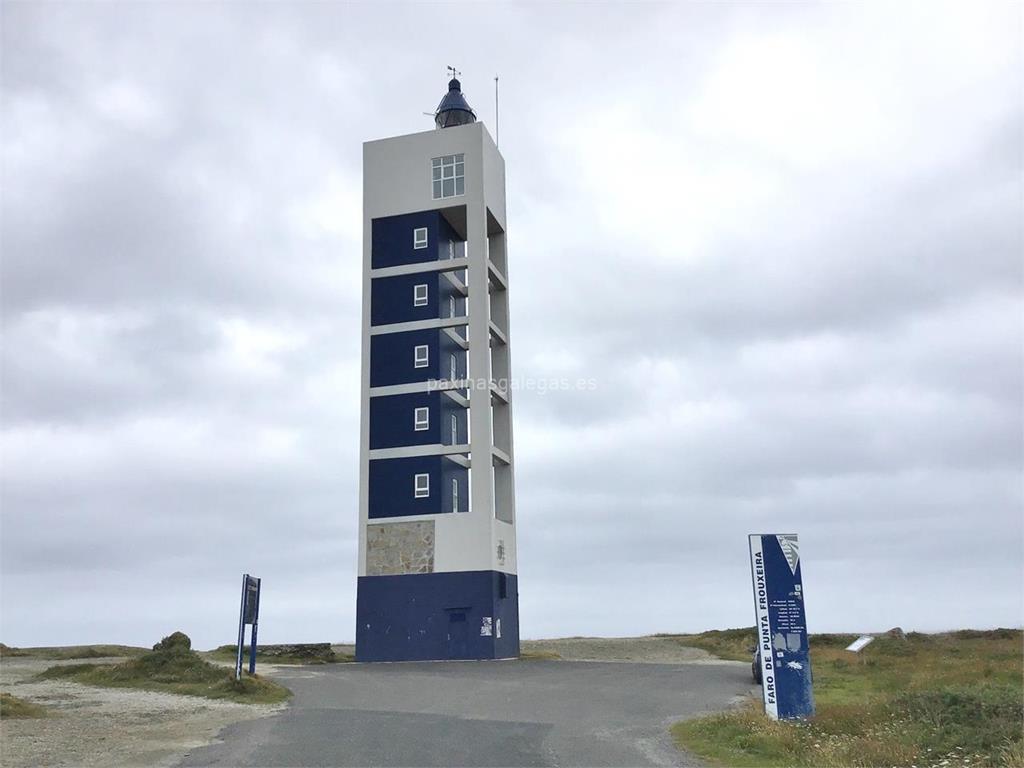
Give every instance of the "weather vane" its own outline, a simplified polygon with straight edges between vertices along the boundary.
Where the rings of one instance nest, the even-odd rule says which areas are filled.
[[[447,69],[449,73],[453,79],[462,74],[460,71],[458,71],[453,67],[449,65]]]

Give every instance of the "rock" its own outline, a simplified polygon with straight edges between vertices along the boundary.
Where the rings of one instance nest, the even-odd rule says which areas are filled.
[[[888,637],[900,640],[906,640],[906,633],[899,627],[895,627],[890,629],[884,634]]]
[[[191,650],[191,640],[184,632],[176,631],[165,637],[158,643],[153,646],[153,651],[187,651]]]

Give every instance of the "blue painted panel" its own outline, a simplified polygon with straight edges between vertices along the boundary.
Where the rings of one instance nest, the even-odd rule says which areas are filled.
[[[442,513],[442,464],[440,456],[427,456],[369,460],[368,514],[371,519],[411,515],[433,514]],[[428,474],[430,495],[423,498],[416,498],[414,494],[415,474]]]
[[[390,661],[508,658],[519,656],[517,579],[514,575],[506,576],[507,598],[498,598],[499,573],[483,571],[364,577],[358,579],[356,649],[357,661]],[[497,638],[496,618],[501,618],[501,639]]]
[[[466,299],[454,287],[447,277],[441,277],[438,288],[439,306],[439,316],[443,318],[460,317],[466,317]]]
[[[443,316],[439,310],[443,309],[446,314],[449,307],[447,295],[451,292],[451,283],[434,271],[386,278],[376,278],[371,281],[371,324],[375,326],[437,318]],[[422,306],[414,306],[414,290],[417,285],[427,285],[427,303]]]
[[[439,337],[442,333],[435,329],[429,329],[371,336],[370,365],[371,387],[425,381],[439,378]],[[426,344],[429,348],[428,366],[416,369],[414,355],[416,346]],[[448,366],[448,360],[446,356],[443,363]],[[444,334],[450,344],[450,339]]]
[[[468,436],[467,409],[459,405],[447,396],[441,396],[439,403],[441,416],[439,422],[441,443],[445,445],[459,445],[468,443]],[[452,421],[454,415],[456,423],[455,433],[453,436]]]
[[[453,479],[459,484],[458,494],[460,502],[460,510],[464,511],[468,505],[468,471],[448,458],[441,456],[424,456],[389,459],[374,459],[369,461],[368,506],[368,516],[372,519],[414,515],[451,513],[452,509]],[[415,474],[427,474],[429,478],[429,497],[415,498]]]
[[[444,260],[456,258],[461,258],[466,255],[465,242],[458,234],[448,223],[442,214],[439,218],[438,227],[438,246],[437,259]]]
[[[469,512],[468,475],[468,470],[446,457],[441,460],[442,492],[441,500],[442,512]],[[458,486],[457,492],[453,486],[456,482]],[[455,508],[455,501],[458,501],[458,509]]]
[[[455,361],[456,379],[461,379],[465,377],[467,372],[467,352],[446,333],[441,333],[439,337],[439,376],[444,379],[451,378],[451,363],[453,356]]]
[[[766,714],[775,719],[793,719],[814,716],[812,681],[801,569],[797,536],[793,534],[776,535],[750,535],[749,540],[756,623],[758,629],[762,676],[762,691]]]
[[[517,575],[491,571],[493,593],[495,597],[494,604],[494,615],[495,633],[494,638],[495,658],[515,658],[519,656],[520,650],[518,600],[518,582]],[[500,588],[504,580],[504,590]]]
[[[455,242],[462,241],[458,234],[443,216],[439,216],[439,238],[446,243],[450,241]],[[449,254],[445,253],[445,257]]]
[[[458,258],[465,255],[465,244],[438,211],[425,211],[416,213],[375,219],[372,224],[372,267],[376,268]],[[423,273],[416,275],[373,279],[371,289],[371,324],[376,325],[430,318],[451,316],[448,300],[452,285],[438,273]],[[428,307],[414,307],[412,303],[412,285],[429,281]],[[420,249],[414,248],[414,229],[424,227],[428,230],[428,247]],[[457,295],[457,315],[465,316],[465,300]],[[465,269],[457,273],[461,281],[465,283]]]
[[[440,229],[442,218],[438,211],[425,211],[397,216],[378,218],[372,221],[371,263],[373,269],[413,263],[437,261],[441,245]],[[428,247],[419,249],[414,248],[414,230],[425,226],[428,231]],[[447,249],[447,239],[445,239],[445,252]]]
[[[436,444],[440,442],[445,430],[450,431],[450,417],[446,416],[441,404],[442,394],[437,391],[380,397],[371,397],[370,402],[370,449],[376,449],[417,445]],[[415,431],[415,408],[425,407],[429,409],[427,430]],[[446,395],[443,400],[451,402]]]

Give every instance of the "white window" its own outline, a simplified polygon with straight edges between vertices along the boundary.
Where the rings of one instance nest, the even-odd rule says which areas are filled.
[[[428,303],[428,284],[418,284],[414,286],[414,306],[426,306]]]
[[[450,380],[458,380],[458,371],[457,358],[454,353],[450,355]]]
[[[429,407],[418,407],[414,409],[414,427],[415,431],[423,431],[429,428]]]
[[[428,247],[428,229],[425,227],[414,229],[414,249],[423,249]]]
[[[429,345],[417,345],[414,349],[414,366],[417,368],[423,368],[428,366],[429,362]]]
[[[416,474],[414,477],[414,498],[424,498],[429,497],[429,474]]]
[[[437,199],[450,197],[464,194],[464,154],[457,154],[444,156],[432,159],[432,180],[433,198]]]
[[[452,478],[451,482],[452,500],[452,508],[453,512],[459,512],[459,486],[457,478]]]
[[[450,424],[451,428],[451,444],[454,445],[458,444],[458,420],[457,415],[453,413],[451,416]]]

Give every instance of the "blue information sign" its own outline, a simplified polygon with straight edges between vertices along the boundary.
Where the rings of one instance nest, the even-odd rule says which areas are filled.
[[[251,624],[252,630],[250,645],[249,666],[248,670],[250,674],[255,674],[258,623],[261,579],[243,574],[241,605],[240,610],[235,674],[236,680],[241,679],[243,658],[244,636],[245,624]]]
[[[796,534],[762,535],[749,535],[749,542],[758,644],[762,676],[762,690],[766,715],[774,719],[794,719],[814,715],[811,672],[798,541]]]

